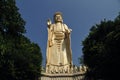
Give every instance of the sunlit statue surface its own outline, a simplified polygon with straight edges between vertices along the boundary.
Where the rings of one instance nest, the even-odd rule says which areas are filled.
[[[47,24],[48,28],[47,26],[48,32],[48,36],[46,56],[46,73],[70,73],[72,64],[72,55],[70,41],[70,34],[72,30],[68,28],[68,26],[67,25],[63,23],[62,13],[60,12],[56,12],[54,15],[54,23],[52,23],[50,19],[48,19]]]

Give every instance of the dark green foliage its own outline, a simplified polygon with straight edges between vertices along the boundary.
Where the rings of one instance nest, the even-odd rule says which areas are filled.
[[[2,38],[2,36],[0,37],[3,39],[0,39],[1,40],[0,43],[0,73],[1,71],[0,76],[2,80],[12,80],[10,79],[14,80],[12,79],[19,80],[35,80],[35,78],[37,78],[40,74],[40,69],[41,61],[42,57],[41,56],[40,49],[37,44],[32,43],[25,37],[21,35],[22,36],[17,37],[14,39],[12,39],[14,38],[8,35],[7,38]]]
[[[0,0],[0,31],[2,32],[6,32],[4,33],[15,35],[20,34],[25,32],[25,28],[24,27],[25,23],[23,19],[22,20],[20,13],[19,15],[18,9],[15,4],[15,0]]]
[[[118,74],[120,69],[119,66],[120,68],[120,49],[119,51],[120,45],[120,14],[114,21],[108,20],[110,21],[103,20],[105,21],[101,21],[101,23],[94,26],[90,29],[90,33],[89,34],[85,39],[83,42],[83,46],[84,60],[84,64],[88,66],[88,71],[86,75],[86,77],[89,77],[89,80],[90,80],[90,76],[91,77],[95,80],[99,79],[108,80],[115,80],[115,78],[119,78]]]
[[[21,18],[17,8],[15,4],[15,0],[0,0],[0,80],[36,80],[40,75],[40,70],[42,59],[41,51],[38,45],[34,43],[33,43],[27,38],[22,34],[25,32],[25,28],[24,27],[25,23],[23,19]]]

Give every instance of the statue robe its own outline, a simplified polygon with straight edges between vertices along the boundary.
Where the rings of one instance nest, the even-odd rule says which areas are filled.
[[[72,63],[72,56],[70,44],[70,31],[67,26],[66,24],[59,23],[57,24],[51,24],[48,28],[48,38],[46,56],[47,56],[46,61],[46,65],[58,66],[63,65],[63,66],[66,65],[71,65]]]

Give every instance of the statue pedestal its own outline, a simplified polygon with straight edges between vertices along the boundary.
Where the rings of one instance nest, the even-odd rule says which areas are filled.
[[[84,66],[76,67],[75,65],[72,69],[72,72],[68,73],[48,73],[44,71],[46,70],[43,70],[42,74],[41,72],[41,77],[37,80],[83,80],[84,76],[84,75],[86,72],[87,68]]]
[[[76,72],[78,73],[63,74],[65,73],[61,74],[52,74],[42,73],[40,78],[38,79],[41,80],[82,80],[84,77],[84,73]]]

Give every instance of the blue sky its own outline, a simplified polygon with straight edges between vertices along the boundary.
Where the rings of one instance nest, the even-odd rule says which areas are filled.
[[[22,17],[26,22],[25,29],[26,27],[27,32],[25,35],[33,42],[38,44],[41,48],[42,53],[43,57],[43,65],[45,65],[46,54],[47,38],[47,27],[46,22],[48,18],[53,19],[53,14],[58,11],[62,12],[63,14],[64,23],[68,25],[68,27],[72,29],[71,38],[71,43],[73,60],[73,64],[79,66],[79,62],[78,59],[82,54],[82,42],[88,34],[89,33],[89,29],[94,25],[100,23],[100,21],[104,19],[109,20],[114,20],[114,19],[118,14],[120,11],[120,0],[16,0],[17,4],[17,6]]]

